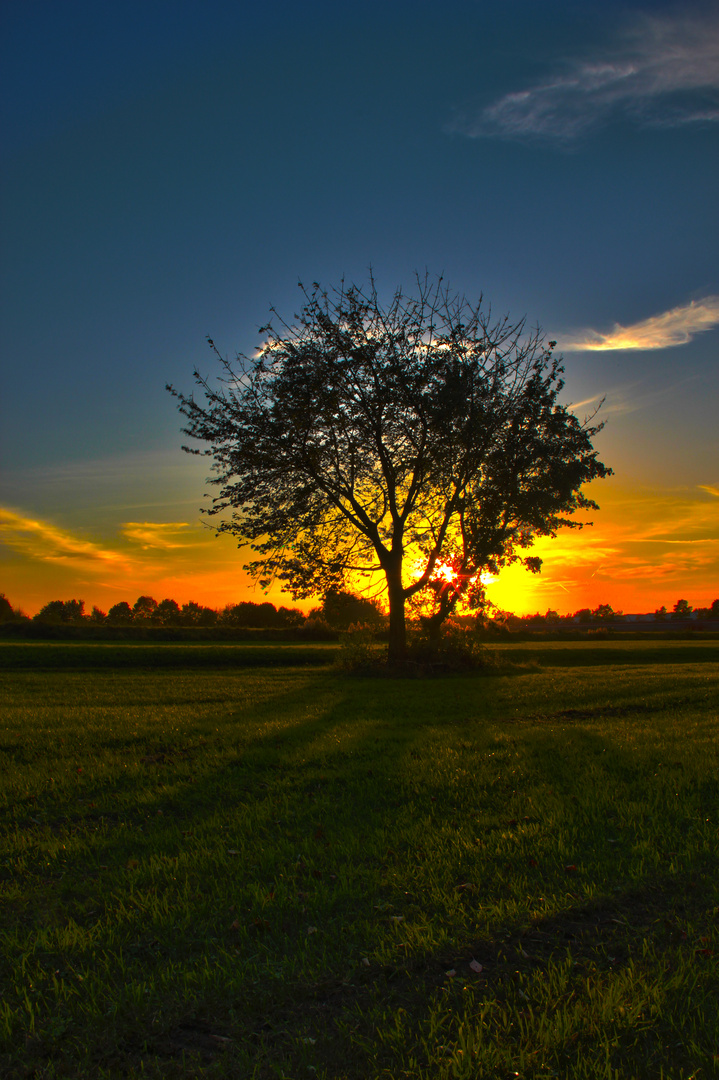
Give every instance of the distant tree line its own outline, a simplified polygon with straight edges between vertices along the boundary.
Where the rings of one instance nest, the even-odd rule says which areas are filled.
[[[320,630],[324,624],[328,629],[342,629],[354,624],[368,624],[380,628],[385,618],[375,601],[341,590],[329,590],[320,604],[306,616],[300,609],[283,606],[277,607],[273,603],[244,601],[217,609],[191,601],[182,605],[173,599],[167,598],[159,601],[148,595],[140,595],[132,606],[126,601],[117,602],[106,613],[96,606],[86,613],[84,600],[53,600],[43,606],[31,621],[53,625],[64,624],[87,624],[117,626],[202,627],[232,627],[252,629],[289,629],[306,625]],[[13,608],[5,594],[0,594],[0,622],[29,621],[28,616]]]
[[[626,621],[626,617],[622,611],[615,611],[610,604],[600,604],[594,609],[582,608],[573,613],[562,615],[552,609],[548,609],[544,615],[539,613],[518,617],[503,613],[499,616],[499,620],[509,621],[514,624],[521,624],[529,628],[547,627],[571,624],[609,624]],[[643,621],[651,621],[661,623],[685,620],[692,618],[699,620],[706,619],[719,620],[719,599],[714,600],[710,606],[693,608],[686,599],[678,599],[670,612],[663,605],[652,614],[643,617]]]
[[[43,606],[32,621],[51,625],[66,624],[83,625],[185,627],[230,627],[252,629],[287,629],[305,627],[316,630],[341,630],[353,625],[370,626],[378,630],[386,627],[387,618],[376,601],[342,590],[329,590],[321,603],[305,615],[300,609],[246,601],[216,609],[191,601],[182,605],[168,598],[159,602],[149,595],[141,595],[132,606],[126,600],[115,604],[106,613],[94,605],[88,614],[83,600],[53,600]],[[625,621],[624,613],[613,609],[610,604],[600,604],[595,609],[583,608],[563,616],[553,609],[520,617],[497,610],[485,622],[510,629],[538,629],[575,625],[608,625]],[[670,612],[664,605],[651,614],[651,621],[669,624],[689,618],[719,620],[719,598],[708,607],[693,608],[686,599],[678,599]],[[22,611],[13,608],[6,595],[0,592],[0,623],[31,621]]]

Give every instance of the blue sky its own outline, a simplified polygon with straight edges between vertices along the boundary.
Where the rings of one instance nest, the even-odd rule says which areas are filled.
[[[719,15],[713,5],[487,2],[297,3],[56,3],[25,1],[2,8],[2,402],[0,514],[0,590],[31,611],[50,598],[80,595],[101,606],[148,591],[218,603],[237,599],[246,590],[241,553],[197,527],[205,472],[180,452],[179,419],[164,383],[189,389],[193,366],[214,373],[207,333],[228,353],[253,349],[271,303],[290,316],[299,307],[298,281],[365,280],[371,264],[382,289],[410,283],[415,271],[442,272],[457,289],[542,328],[564,348],[568,399],[587,409],[604,396],[607,425],[598,442],[616,476],[595,493],[602,506],[593,529],[550,548],[541,582],[512,579],[513,607],[577,609],[596,595],[630,611],[687,595],[698,605],[719,595],[719,363],[718,170],[719,158]]]

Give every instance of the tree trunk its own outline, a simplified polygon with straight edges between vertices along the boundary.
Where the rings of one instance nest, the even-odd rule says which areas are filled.
[[[390,664],[404,662],[406,655],[405,594],[402,582],[402,569],[401,558],[395,556],[389,564],[384,567],[388,586],[389,612],[389,640],[388,659]]]
[[[428,617],[423,621],[428,634],[430,650],[433,653],[438,652],[442,638],[441,630],[447,616],[441,610]]]

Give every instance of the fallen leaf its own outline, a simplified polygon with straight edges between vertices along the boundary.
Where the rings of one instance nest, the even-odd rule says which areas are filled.
[[[402,915],[395,915],[390,917],[392,922],[399,922],[404,920],[404,916]]]
[[[361,964],[364,966],[369,968],[370,964],[369,958],[365,957],[361,959]]]
[[[446,971],[445,974],[447,977],[452,978],[456,976],[456,970],[453,968]]]
[[[240,924],[239,920],[235,919],[230,926],[230,930],[236,931],[240,929]]]
[[[227,854],[232,855],[239,855],[241,851],[234,849],[227,849]]]
[[[139,867],[139,861],[136,859],[128,859],[126,865],[128,869],[135,869]]]
[[[481,973],[484,967],[478,962],[476,960],[472,960],[469,964],[470,969],[476,973]]]
[[[308,926],[307,930],[307,934],[309,935],[314,934],[318,932],[318,928],[314,926]]]
[[[567,864],[564,868],[566,872],[573,872],[577,870],[576,864]]]

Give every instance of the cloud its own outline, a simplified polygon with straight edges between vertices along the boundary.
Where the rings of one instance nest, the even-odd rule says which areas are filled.
[[[581,331],[578,337],[559,341],[560,348],[565,351],[655,350],[685,344],[691,341],[695,334],[711,329],[719,323],[719,295],[712,295],[675,308],[626,327],[616,323],[611,331],[605,334],[592,330]]]
[[[78,561],[105,567],[113,566],[119,569],[127,564],[125,558],[116,551],[102,547],[94,542],[80,538],[47,522],[27,517],[6,508],[0,508],[0,540],[13,549],[40,560],[59,563]]]
[[[719,17],[715,13],[708,17],[665,18],[643,15],[624,33],[611,53],[566,62],[564,72],[529,88],[506,95],[484,108],[477,116],[460,116],[451,128],[471,138],[500,138],[510,140],[546,140],[569,143],[615,116],[625,117],[642,126],[672,127],[719,122]]]
[[[719,497],[719,488],[709,485],[698,485],[699,488],[714,496]]]
[[[144,550],[153,548],[166,550],[170,550],[190,546],[196,541],[194,537],[188,537],[184,530],[191,528],[190,524],[186,522],[159,523],[155,522],[127,522],[122,525],[122,532],[126,539],[141,544]]]

